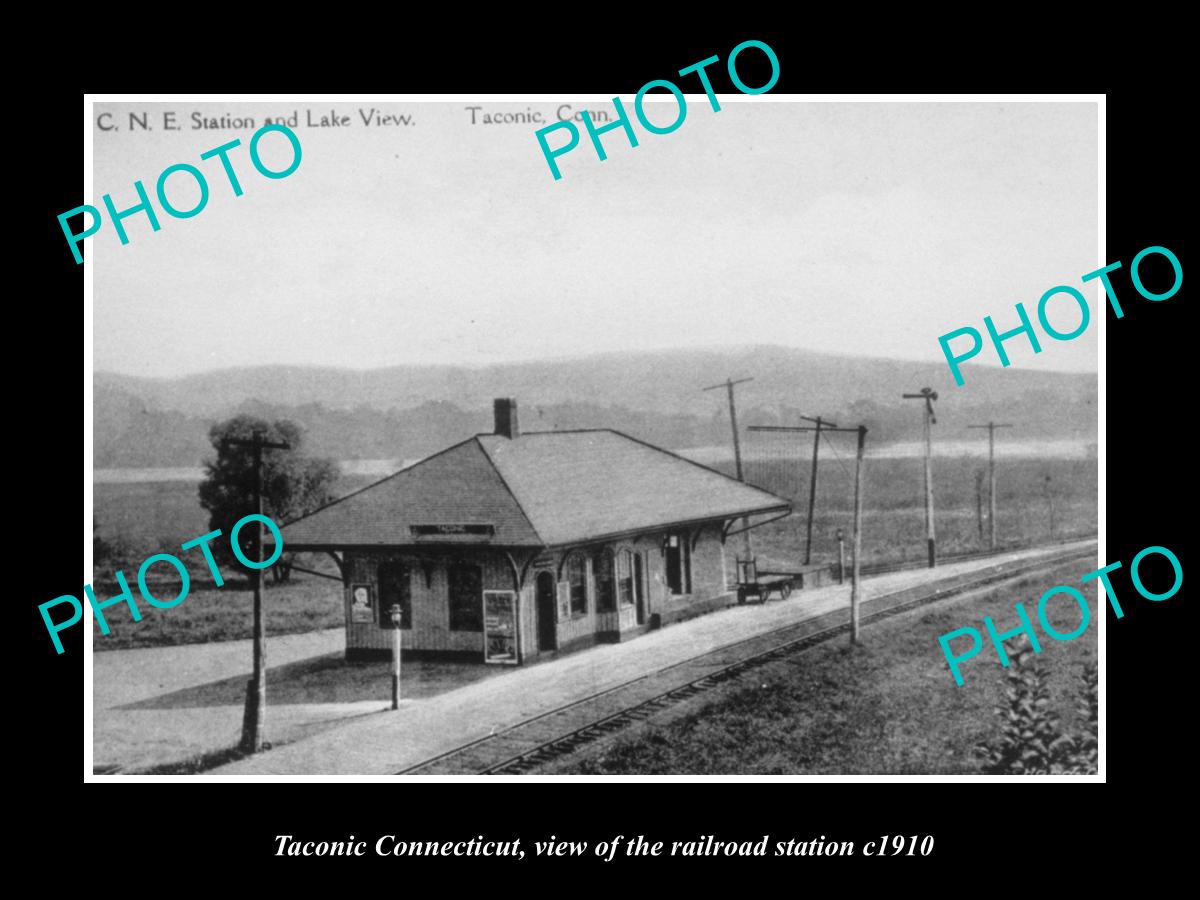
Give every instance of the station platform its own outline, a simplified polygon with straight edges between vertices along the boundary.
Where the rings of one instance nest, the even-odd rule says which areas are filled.
[[[258,777],[310,775],[351,776],[387,776],[570,703],[627,683],[707,652],[849,606],[849,584],[833,585],[794,593],[786,600],[730,608],[652,632],[627,643],[605,645],[545,663],[514,669],[422,699],[402,699],[401,708],[364,716],[272,750],[213,769],[211,775]],[[1030,562],[1095,545],[1094,539],[1044,548],[1018,551],[941,566],[937,570],[917,569],[877,576],[863,582],[863,600],[868,609],[872,599],[1007,563]]]

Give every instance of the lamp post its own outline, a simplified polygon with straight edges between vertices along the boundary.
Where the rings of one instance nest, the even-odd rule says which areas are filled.
[[[397,710],[399,706],[401,665],[401,632],[402,610],[400,605],[393,603],[388,610],[393,627],[392,709]]]
[[[844,532],[842,528],[838,528],[836,532],[836,538],[838,542],[839,552],[839,584],[843,584],[845,580],[844,536]]]

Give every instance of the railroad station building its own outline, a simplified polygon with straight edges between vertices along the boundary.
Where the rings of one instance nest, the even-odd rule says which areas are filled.
[[[282,527],[286,549],[330,553],[342,568],[348,658],[390,653],[393,627],[390,610],[398,605],[404,655],[452,656],[514,665],[601,642],[623,641],[666,623],[736,603],[736,542],[727,536],[747,517],[788,515],[790,501],[614,430],[520,432],[515,400],[496,399],[494,433],[476,435]]]

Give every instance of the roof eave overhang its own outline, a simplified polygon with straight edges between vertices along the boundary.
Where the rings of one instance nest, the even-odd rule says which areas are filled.
[[[662,522],[631,529],[594,535],[553,543],[446,542],[346,543],[325,542],[317,543],[287,541],[285,536],[284,547],[289,550],[310,552],[403,550],[408,551],[436,549],[440,550],[489,549],[504,551],[539,551],[547,549],[557,549],[612,541],[643,534],[696,526],[752,516],[792,512],[792,506],[789,502],[774,505],[733,511],[691,519]]]
[[[469,550],[489,549],[501,551],[534,551],[543,549],[544,545],[539,543],[520,544],[492,542],[449,542],[363,543],[329,542],[315,543],[284,540],[284,549],[292,551],[315,552],[402,550],[406,551],[425,550]]]
[[[792,511],[792,506],[789,502],[778,505],[731,512],[718,515],[655,524],[628,530],[587,537],[569,541],[547,544],[546,549],[558,549],[617,540],[637,535],[714,523],[751,516]]]

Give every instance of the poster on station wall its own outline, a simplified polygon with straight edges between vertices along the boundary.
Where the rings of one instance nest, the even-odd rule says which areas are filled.
[[[557,599],[559,610],[559,621],[565,621],[571,617],[570,604],[570,583],[566,581],[557,582]]]
[[[367,584],[354,584],[351,589],[351,622],[358,624],[370,624],[375,620],[371,598],[371,586]]]
[[[514,591],[484,591],[483,597],[484,611],[485,662],[499,664],[515,664],[519,663],[517,640],[517,597]]]

